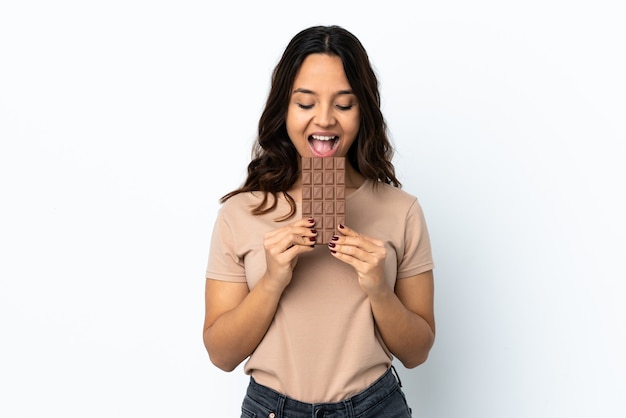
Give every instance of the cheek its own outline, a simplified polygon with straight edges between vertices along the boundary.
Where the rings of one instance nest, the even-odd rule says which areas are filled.
[[[307,128],[308,124],[310,118],[305,115],[291,114],[293,115],[287,117],[286,124],[288,131],[297,132],[301,133]]]
[[[306,127],[306,121],[303,121],[303,118],[297,116],[292,114],[287,116],[286,121],[286,128],[288,136],[291,141],[297,148],[302,142],[303,133]]]
[[[344,130],[346,134],[354,138],[357,134],[360,126],[360,119],[359,115],[355,115],[357,116],[352,116],[344,122]]]

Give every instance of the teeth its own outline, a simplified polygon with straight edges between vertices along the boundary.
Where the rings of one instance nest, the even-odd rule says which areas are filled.
[[[335,136],[326,136],[316,135],[312,135],[312,138],[316,140],[325,141],[329,141],[335,139]]]

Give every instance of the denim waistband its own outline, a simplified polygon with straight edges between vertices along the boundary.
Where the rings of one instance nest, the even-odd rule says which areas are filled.
[[[269,388],[259,384],[251,377],[247,392],[247,396],[270,410],[276,411],[275,417],[279,418],[291,416],[323,417],[325,412],[329,413],[343,411],[346,416],[356,416],[361,415],[385,399],[392,393],[401,387],[401,383],[392,365],[384,374],[365,390],[345,400],[332,403],[305,403],[290,398]]]

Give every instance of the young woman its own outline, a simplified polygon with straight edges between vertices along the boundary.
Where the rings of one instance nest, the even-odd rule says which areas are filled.
[[[222,370],[231,371],[248,358],[243,370],[252,377],[242,407],[242,417],[410,417],[410,411],[392,366],[394,356],[410,369],[424,362],[434,342],[433,281],[431,247],[423,214],[417,199],[401,189],[391,161],[393,152],[381,111],[378,82],[364,47],[354,35],[338,26],[317,26],[303,30],[290,41],[273,73],[270,94],[259,122],[258,135],[245,184],[225,196],[214,227],[206,276],[206,311],[203,336],[211,361]],[[346,225],[337,225],[338,232],[328,245],[316,245],[316,219],[302,219],[300,165],[301,157],[346,157]]]

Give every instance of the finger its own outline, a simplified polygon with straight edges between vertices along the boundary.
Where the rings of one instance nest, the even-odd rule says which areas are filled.
[[[337,230],[342,234],[345,236],[354,236],[358,235],[357,232],[347,226],[343,224],[338,224],[337,226]]]
[[[359,250],[360,251],[366,254],[378,254],[384,252],[384,244],[380,241],[370,239],[364,236],[359,237],[346,237],[337,241],[336,244],[341,245],[344,252],[351,254],[357,255]]]
[[[354,247],[348,247],[346,248],[339,248],[339,251],[334,251],[331,249],[331,255],[340,260],[353,267],[357,272],[366,273],[381,266],[381,264],[384,260],[385,256],[384,254],[376,254],[370,253],[357,249]]]
[[[316,222],[314,218],[310,217],[308,218],[304,218],[298,221],[293,224],[295,226],[303,226],[310,227],[314,226]]]
[[[347,260],[352,260],[366,262],[370,257],[371,253],[370,253],[352,245],[344,245],[338,244],[331,242],[329,244],[329,248],[332,253],[341,257]]]
[[[284,236],[296,234],[301,236],[305,236],[309,237],[317,235],[317,231],[312,227],[316,224],[314,220],[310,219],[311,220],[301,220],[289,225],[270,231],[265,234],[264,239],[267,243],[275,244],[283,239]]]
[[[337,251],[331,247],[330,251],[333,256],[338,259],[353,267],[357,271],[365,271],[369,263],[361,258],[355,254],[351,254],[343,251],[339,248]],[[353,249],[355,247],[349,247]]]
[[[337,235],[336,243],[339,243],[345,245],[351,245],[359,247],[364,249],[370,252],[374,252],[378,249],[384,247],[384,243],[381,241],[359,233],[356,231],[340,223],[338,226],[339,231],[343,234],[343,237]]]
[[[359,239],[370,241],[372,240],[371,238],[358,232],[357,231],[342,224],[338,224],[338,230],[346,237],[350,238],[350,237],[354,238]],[[352,239],[352,241],[348,240],[351,242],[355,242]]]
[[[316,234],[309,232],[304,235],[294,234],[286,235],[276,247],[283,247],[283,252],[295,246],[302,246],[309,247],[315,244],[316,238]]]

